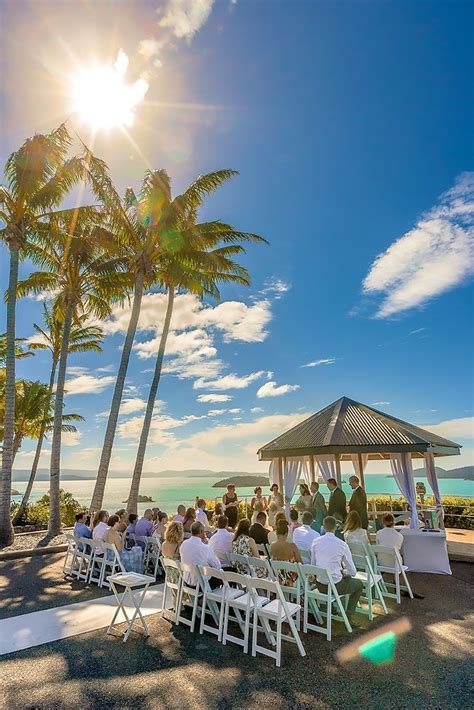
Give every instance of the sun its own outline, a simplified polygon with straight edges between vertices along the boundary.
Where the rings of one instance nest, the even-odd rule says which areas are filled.
[[[148,82],[142,78],[131,84],[125,83],[125,75],[128,65],[128,57],[121,49],[114,65],[100,64],[92,65],[81,70],[72,83],[71,97],[72,101],[72,111],[78,116],[79,120],[96,130],[131,126],[134,121],[136,107],[143,99],[148,89]]]

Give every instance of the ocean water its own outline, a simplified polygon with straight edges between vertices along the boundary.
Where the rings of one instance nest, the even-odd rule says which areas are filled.
[[[216,499],[220,500],[226,489],[212,487],[220,479],[204,477],[191,477],[187,478],[169,477],[167,478],[144,478],[141,483],[140,494],[153,496],[154,503],[139,503],[139,513],[148,507],[157,507],[169,513],[173,513],[179,503],[189,506],[194,504],[196,496],[202,497],[208,500]],[[129,493],[130,479],[108,479],[106,488],[103,507],[111,512],[121,508]],[[368,494],[388,494],[401,495],[394,479],[383,474],[370,474],[365,477],[366,490]],[[61,483],[61,487],[71,493],[81,504],[89,505],[94,485],[94,480],[81,481],[64,479]],[[441,494],[446,495],[474,496],[474,482],[460,479],[440,479],[439,483]],[[49,484],[46,480],[35,483],[32,502],[48,492]],[[253,496],[253,487],[238,487],[237,492],[240,498]],[[18,491],[23,492],[26,483],[21,482],[12,484]],[[350,493],[350,488],[347,483],[347,475],[343,479],[343,487],[346,493]],[[327,487],[323,484],[320,489],[324,496],[328,499]],[[416,481],[424,481],[428,495],[430,491],[426,479],[417,477]],[[268,493],[264,486],[264,494]],[[17,496],[13,500],[20,500]]]

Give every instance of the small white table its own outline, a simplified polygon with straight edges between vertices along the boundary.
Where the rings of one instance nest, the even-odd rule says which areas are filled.
[[[109,635],[117,617],[121,610],[128,624],[128,628],[124,633],[123,643],[127,641],[135,621],[138,615],[145,632],[145,636],[149,635],[147,624],[140,610],[147,591],[150,585],[156,582],[155,578],[151,576],[132,572],[127,573],[120,573],[112,575],[107,578],[117,600],[118,605],[107,631]],[[124,600],[128,593],[135,610],[131,618],[128,617],[126,610],[124,606]],[[142,588],[135,595],[132,591],[138,587]],[[117,591],[117,586],[123,588],[122,592]]]
[[[397,528],[404,537],[402,549],[403,562],[407,566],[409,571],[442,574],[451,574],[451,570],[447,551],[446,534],[444,530],[440,530],[436,532],[430,532],[419,529],[417,530],[406,527]]]

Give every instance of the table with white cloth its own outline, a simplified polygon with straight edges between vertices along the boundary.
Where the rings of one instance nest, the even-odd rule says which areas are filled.
[[[404,537],[402,549],[403,562],[407,566],[409,571],[442,574],[451,574],[451,570],[447,551],[446,534],[444,530],[429,532],[422,529],[417,530],[406,527],[396,527]]]

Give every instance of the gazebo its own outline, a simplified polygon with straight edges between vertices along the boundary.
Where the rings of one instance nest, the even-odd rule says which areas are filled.
[[[418,524],[416,504],[416,492],[413,473],[412,459],[423,459],[428,481],[434,495],[441,520],[443,512],[441,499],[434,462],[435,457],[460,454],[460,445],[421,428],[346,397],[342,397],[262,447],[258,451],[259,460],[270,462],[269,476],[271,484],[277,483],[288,504],[294,494],[297,484],[302,476],[308,484],[316,479],[318,470],[325,481],[334,477],[341,486],[341,461],[351,461],[356,473],[364,486],[364,471],[369,460],[390,460],[392,473],[401,492],[407,500],[412,513],[411,527],[416,528]]]

